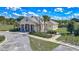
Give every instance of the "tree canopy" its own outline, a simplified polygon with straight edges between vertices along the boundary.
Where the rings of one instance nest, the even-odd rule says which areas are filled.
[[[43,15],[43,18],[44,22],[51,20],[49,19],[51,18],[47,15]]]

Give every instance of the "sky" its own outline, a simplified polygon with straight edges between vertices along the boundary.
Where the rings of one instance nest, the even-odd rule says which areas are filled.
[[[32,15],[37,16],[47,15],[51,17],[53,19],[58,20],[62,20],[67,19],[68,20],[72,18],[79,18],[79,7],[0,7],[0,16],[4,16],[8,18],[11,17],[15,18],[19,16],[28,16]]]

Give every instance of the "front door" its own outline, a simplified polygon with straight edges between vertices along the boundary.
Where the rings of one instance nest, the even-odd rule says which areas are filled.
[[[25,31],[28,32],[29,32],[29,24],[25,24]]]
[[[24,32],[24,25],[22,23],[20,30],[22,32]]]

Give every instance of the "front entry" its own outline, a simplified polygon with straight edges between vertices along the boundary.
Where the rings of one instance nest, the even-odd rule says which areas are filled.
[[[34,25],[24,24],[22,24],[20,28],[20,31],[23,32],[34,32]]]
[[[29,24],[25,24],[25,31],[28,32],[29,32]]]
[[[26,32],[34,32],[34,25],[25,24],[25,28]]]
[[[25,32],[23,23],[20,28],[21,33],[22,32]]]

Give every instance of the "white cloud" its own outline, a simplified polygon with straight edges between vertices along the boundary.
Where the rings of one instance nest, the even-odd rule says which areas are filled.
[[[56,12],[63,12],[63,9],[61,8],[57,8],[53,10]]]
[[[71,14],[73,12],[71,11],[68,12],[64,14]]]
[[[60,16],[55,16],[51,17],[51,19],[60,20],[67,20],[71,18],[73,18],[73,16],[66,17],[62,16],[64,17]]]
[[[60,20],[62,20],[62,17],[57,16],[53,16],[52,18],[51,16],[51,19]]]
[[[5,16],[7,18],[11,17],[9,16],[11,15],[7,13],[9,12],[4,11],[6,12],[0,13],[0,16]]]
[[[2,12],[4,13],[0,13],[1,16],[9,16],[7,14],[9,13],[6,12]]]
[[[6,14],[7,16],[8,12],[4,12],[1,14]]]
[[[79,16],[79,13],[74,13],[74,16]]]
[[[26,14],[28,15],[39,16],[35,13],[30,11]]]
[[[12,14],[16,16],[22,16],[20,14],[14,13]]]
[[[22,16],[27,16],[27,13],[26,12],[22,12]]]
[[[69,19],[74,18],[74,15],[70,15],[72,16],[68,16]]]
[[[14,13],[13,14],[13,15],[18,16],[39,16],[35,13],[30,11],[28,12],[22,12],[22,14]]]
[[[47,10],[45,9],[43,9],[43,12],[47,12]]]
[[[14,11],[18,10],[18,9],[22,10],[21,9],[20,7],[6,7],[6,9],[10,9]]]
[[[36,10],[39,12],[41,12],[41,10]]]

